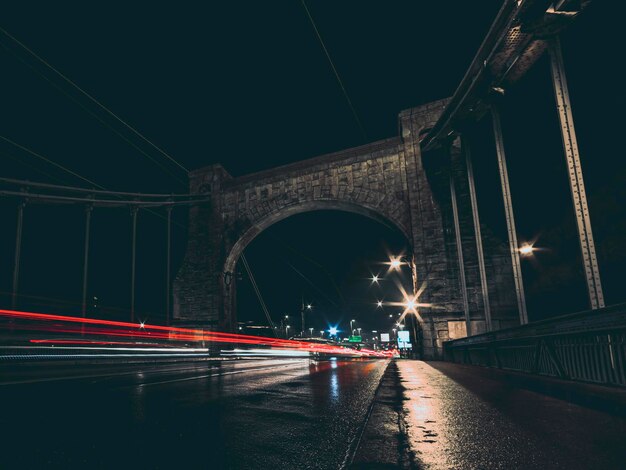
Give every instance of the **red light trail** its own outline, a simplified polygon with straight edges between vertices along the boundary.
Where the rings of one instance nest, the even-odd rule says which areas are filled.
[[[304,351],[313,353],[336,354],[364,357],[389,357],[389,353],[365,349],[357,350],[336,345],[313,343],[302,341],[202,330],[167,326],[76,317],[0,309],[0,316],[25,323],[14,324],[5,327],[17,330],[37,331],[43,333],[57,333],[81,335],[81,339],[30,339],[30,343],[43,344],[77,344],[143,346],[133,342],[82,338],[83,335],[94,336],[104,336],[118,338],[129,338],[172,341],[179,342],[203,342],[226,343],[238,345],[259,345],[273,348]]]

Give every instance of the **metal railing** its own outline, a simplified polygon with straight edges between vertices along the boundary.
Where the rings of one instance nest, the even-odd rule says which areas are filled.
[[[521,326],[450,341],[444,343],[444,359],[452,362],[490,367],[578,381],[626,387],[626,303],[602,309],[582,312],[558,317]]]

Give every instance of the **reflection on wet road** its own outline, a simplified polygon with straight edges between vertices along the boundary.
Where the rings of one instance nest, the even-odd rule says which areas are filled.
[[[23,374],[11,383],[0,384],[0,425],[4,431],[2,446],[2,468],[33,468],[40,465],[68,468],[117,468],[121,467],[166,468],[338,468],[346,458],[349,448],[354,443],[387,362],[382,360],[313,362],[308,360],[280,359],[161,366],[118,372],[94,371],[70,378],[67,370],[49,374],[43,382]]]
[[[512,387],[502,381],[490,379],[481,373],[481,369],[440,362],[396,361],[405,389],[404,409],[410,447],[420,468],[433,469],[626,469],[626,420],[607,414],[533,392]]]

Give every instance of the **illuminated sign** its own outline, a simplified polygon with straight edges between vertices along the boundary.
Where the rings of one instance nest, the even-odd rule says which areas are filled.
[[[358,343],[362,341],[362,337],[360,336],[350,336],[349,338],[349,342],[351,342]]]
[[[387,333],[382,333],[381,332],[380,337],[381,342],[389,342],[390,340],[390,335]]]
[[[397,337],[398,347],[400,348],[407,349],[413,346],[411,344],[410,341],[410,336],[408,331],[398,331]]]

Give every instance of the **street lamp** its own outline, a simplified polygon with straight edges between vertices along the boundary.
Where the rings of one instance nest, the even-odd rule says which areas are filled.
[[[378,284],[379,280],[380,279],[378,275],[373,275],[372,279],[371,277],[372,283],[374,283]]]
[[[325,330],[320,330],[320,337],[323,337],[324,331]]]
[[[532,255],[535,250],[535,248],[530,244],[526,243],[519,248],[519,251],[522,256],[528,256]]]
[[[305,331],[305,306],[304,302],[302,302],[301,313],[301,336],[304,337]],[[310,304],[306,304],[306,310],[311,310],[312,308],[312,304],[308,303]]]
[[[310,333],[310,337],[313,337],[313,332],[314,328],[310,327],[309,329]]]
[[[377,306],[378,308],[382,308],[383,307],[383,303],[380,299],[378,302],[377,300]]]
[[[286,336],[288,339],[289,333],[288,333],[290,326],[290,325],[286,325]]]

